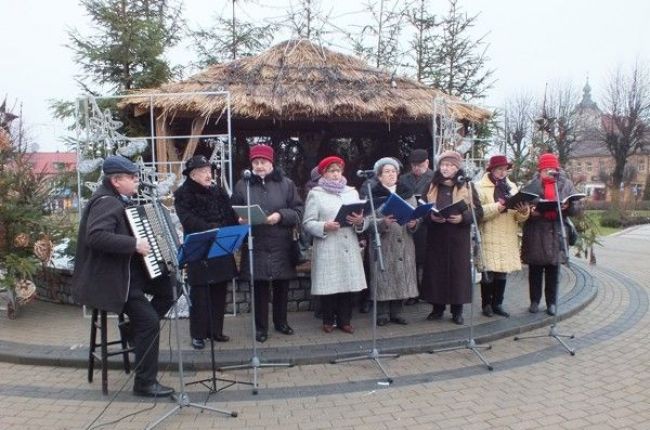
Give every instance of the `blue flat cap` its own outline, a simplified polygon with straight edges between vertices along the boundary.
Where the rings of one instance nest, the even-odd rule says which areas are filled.
[[[140,169],[137,165],[127,158],[123,156],[119,155],[110,156],[105,159],[103,163],[102,169],[105,174],[109,174],[126,173],[133,174],[138,173]]]

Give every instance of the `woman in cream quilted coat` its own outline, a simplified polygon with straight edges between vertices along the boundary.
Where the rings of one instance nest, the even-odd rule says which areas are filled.
[[[502,305],[505,291],[507,273],[521,270],[520,248],[518,235],[521,223],[525,222],[531,213],[528,204],[521,203],[514,209],[507,209],[506,204],[508,198],[518,192],[517,186],[507,178],[508,171],[512,166],[505,155],[496,155],[491,157],[485,173],[477,185],[477,190],[484,213],[480,227],[483,249],[483,253],[479,254],[478,263],[479,267],[484,273],[481,283],[482,310],[484,315],[490,317],[494,314],[509,318],[509,313],[505,311]]]

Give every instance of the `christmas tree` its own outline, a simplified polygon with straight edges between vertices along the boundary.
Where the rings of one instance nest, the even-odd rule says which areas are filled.
[[[0,106],[0,291],[4,293],[7,304],[8,317],[14,318],[17,306],[28,302],[35,297],[35,286],[32,280],[35,273],[45,265],[52,258],[53,240],[61,234],[56,223],[43,211],[54,181],[35,172],[27,150],[22,127],[13,127],[11,123],[19,117],[7,111],[6,100]]]

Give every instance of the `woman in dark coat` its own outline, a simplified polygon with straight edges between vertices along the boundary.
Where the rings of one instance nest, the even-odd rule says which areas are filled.
[[[269,288],[273,285],[273,319],[275,330],[287,335],[295,333],[287,321],[288,292],[290,280],[296,277],[295,263],[292,259],[293,229],[300,224],[304,207],[294,183],[273,166],[274,150],[268,145],[251,146],[249,157],[252,165],[252,174],[250,180],[250,205],[259,205],[267,215],[267,223],[253,226],[253,266],[255,297],[255,317],[258,341],[265,342],[268,337],[268,316]],[[242,178],[235,186],[232,198],[233,205],[247,205],[246,181]],[[247,244],[242,248],[241,278],[248,281],[250,277]]]
[[[431,320],[438,320],[442,318],[446,304],[450,304],[453,322],[460,325],[464,323],[462,314],[464,303],[471,303],[471,268],[470,258],[471,246],[470,229],[473,222],[470,205],[470,194],[466,183],[458,178],[465,175],[461,168],[462,158],[460,154],[454,151],[445,151],[439,157],[438,166],[427,195],[427,201],[435,204],[437,208],[442,208],[462,200],[468,203],[461,213],[451,215],[447,218],[439,217],[432,213],[428,221],[426,261],[424,268],[421,298],[433,304],[433,310],[426,319]],[[478,222],[482,217],[482,208],[477,194],[470,183],[472,190],[472,200]]]
[[[559,217],[556,210],[541,212],[533,208],[530,216],[523,227],[522,250],[522,261],[528,265],[529,271],[530,313],[538,313],[542,292],[542,281],[545,277],[545,289],[544,293],[547,308],[546,312],[550,315],[555,315],[559,268],[560,264],[567,263],[567,258],[561,240]],[[553,154],[547,153],[541,155],[538,162],[538,172],[524,188],[525,191],[537,194],[542,198],[548,200],[562,200],[577,192],[572,182],[560,168],[559,159]],[[581,211],[581,204],[576,202],[569,202],[562,205],[562,213],[565,217],[578,215]],[[555,188],[556,180],[559,196],[555,195]]]
[[[192,346],[196,349],[202,349],[205,345],[204,338],[211,338],[219,342],[227,342],[230,338],[223,334],[223,329],[227,283],[236,276],[236,267],[233,254],[205,260],[188,263],[187,271],[190,287],[190,334],[192,338]],[[187,163],[183,174],[187,176],[186,180],[174,193],[176,210],[185,234],[193,233],[238,224],[238,218],[231,205],[229,197],[223,189],[212,184],[212,176],[210,163],[205,156],[193,156]]]

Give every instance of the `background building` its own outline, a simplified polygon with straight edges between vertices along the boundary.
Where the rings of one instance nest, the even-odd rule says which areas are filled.
[[[614,159],[608,150],[603,139],[601,129],[603,122],[608,120],[592,99],[590,86],[588,80],[583,89],[583,96],[581,101],[576,107],[576,112],[578,123],[576,141],[567,164],[567,171],[572,177],[577,186],[593,200],[609,200],[609,195],[607,191],[611,186],[611,178],[614,167]],[[644,149],[629,158],[624,175],[624,188],[623,201],[640,200],[648,181],[648,166],[650,162],[650,148],[647,144]]]

